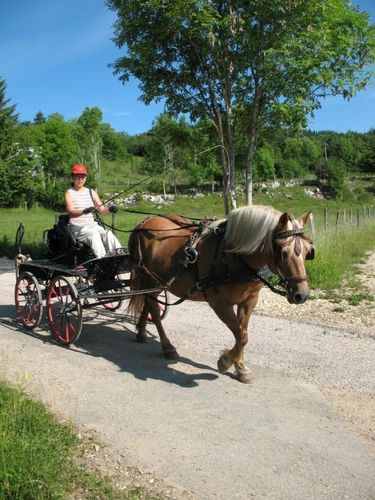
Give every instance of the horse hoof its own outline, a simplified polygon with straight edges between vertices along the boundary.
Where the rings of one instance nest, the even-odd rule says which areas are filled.
[[[145,332],[141,332],[137,334],[136,337],[137,342],[141,343],[145,343],[147,340],[147,334]]]
[[[251,383],[252,379],[252,372],[249,370],[245,370],[247,371],[241,371],[236,373],[236,378],[239,382],[247,384]]]
[[[233,364],[232,360],[228,357],[224,355],[222,355],[219,359],[217,363],[218,369],[221,372],[219,373],[224,373],[228,371],[228,370],[232,365]]]
[[[169,360],[177,359],[179,357],[177,352],[174,348],[173,350],[165,351],[163,352],[166,359],[171,359]]]

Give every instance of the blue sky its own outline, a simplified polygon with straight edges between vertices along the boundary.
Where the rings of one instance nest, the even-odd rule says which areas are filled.
[[[138,84],[134,80],[124,85],[114,76],[108,65],[121,55],[112,41],[112,25],[116,17],[104,4],[104,0],[0,0],[0,75],[7,82],[7,96],[15,105],[21,121],[32,120],[39,110],[47,116],[55,112],[61,113],[66,119],[78,118],[85,107],[99,106],[103,113],[103,122],[109,123],[115,130],[135,134],[148,131],[155,117],[163,111],[162,103],[146,106],[138,100],[139,93]],[[372,86],[348,103],[340,98],[329,98],[322,102],[322,109],[316,112],[315,117],[310,123],[310,128],[314,130],[328,129],[343,132],[350,130],[365,132],[375,127],[375,86]],[[370,13],[375,23],[375,0],[354,0],[355,4]]]

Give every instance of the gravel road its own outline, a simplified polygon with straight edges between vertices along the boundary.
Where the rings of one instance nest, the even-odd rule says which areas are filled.
[[[124,311],[109,313],[102,309],[85,311],[85,326],[79,345],[66,349],[51,342],[45,323],[33,333],[25,331],[15,321],[13,292],[15,277],[10,263],[2,260],[0,264],[0,376],[21,386],[44,401],[62,418],[74,421],[80,433],[93,432],[108,446],[95,448],[85,456],[88,462],[118,471],[120,484],[141,484],[164,497],[206,499],[342,499],[374,499],[375,494],[375,344],[371,324],[352,325],[348,328],[332,326],[329,322],[315,326],[307,317],[277,318],[270,315],[267,291],[259,312],[250,320],[250,343],[246,351],[246,359],[253,372],[253,383],[243,386],[230,376],[218,373],[216,366],[220,351],[232,345],[232,335],[206,304],[186,302],[170,310],[164,324],[170,338],[181,356],[176,363],[163,359],[154,326],[149,327],[150,341],[143,345],[135,342],[134,327]],[[277,303],[270,308],[277,314]]]

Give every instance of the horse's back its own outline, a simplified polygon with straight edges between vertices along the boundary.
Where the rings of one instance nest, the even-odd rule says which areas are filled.
[[[164,216],[153,216],[146,219],[135,227],[130,237],[128,246],[132,261],[135,265],[140,264],[144,267],[151,270],[163,279],[168,279],[179,269],[183,253],[183,249],[192,233],[193,229],[186,219],[177,215],[168,215]]]

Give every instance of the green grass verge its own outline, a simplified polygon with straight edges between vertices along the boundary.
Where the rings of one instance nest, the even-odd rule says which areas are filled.
[[[346,288],[357,289],[361,286],[357,276],[359,263],[363,262],[366,253],[375,249],[375,226],[374,221],[370,221],[362,226],[334,232],[320,232],[315,241],[316,251],[316,257],[314,261],[306,263],[312,289],[317,289],[325,290],[330,297],[335,289],[340,294]],[[361,290],[357,293],[351,292],[350,302],[354,305],[365,299],[371,300],[371,296],[364,290]]]
[[[0,380],[0,499],[39,499],[68,498],[71,494],[79,492],[79,498],[134,499],[139,498],[138,490],[123,492],[118,491],[112,488],[109,478],[102,478],[84,468],[77,465],[76,461],[79,451],[79,441],[71,425],[64,423],[57,423],[53,415],[39,402],[33,400],[25,395],[21,390],[12,388]]]

